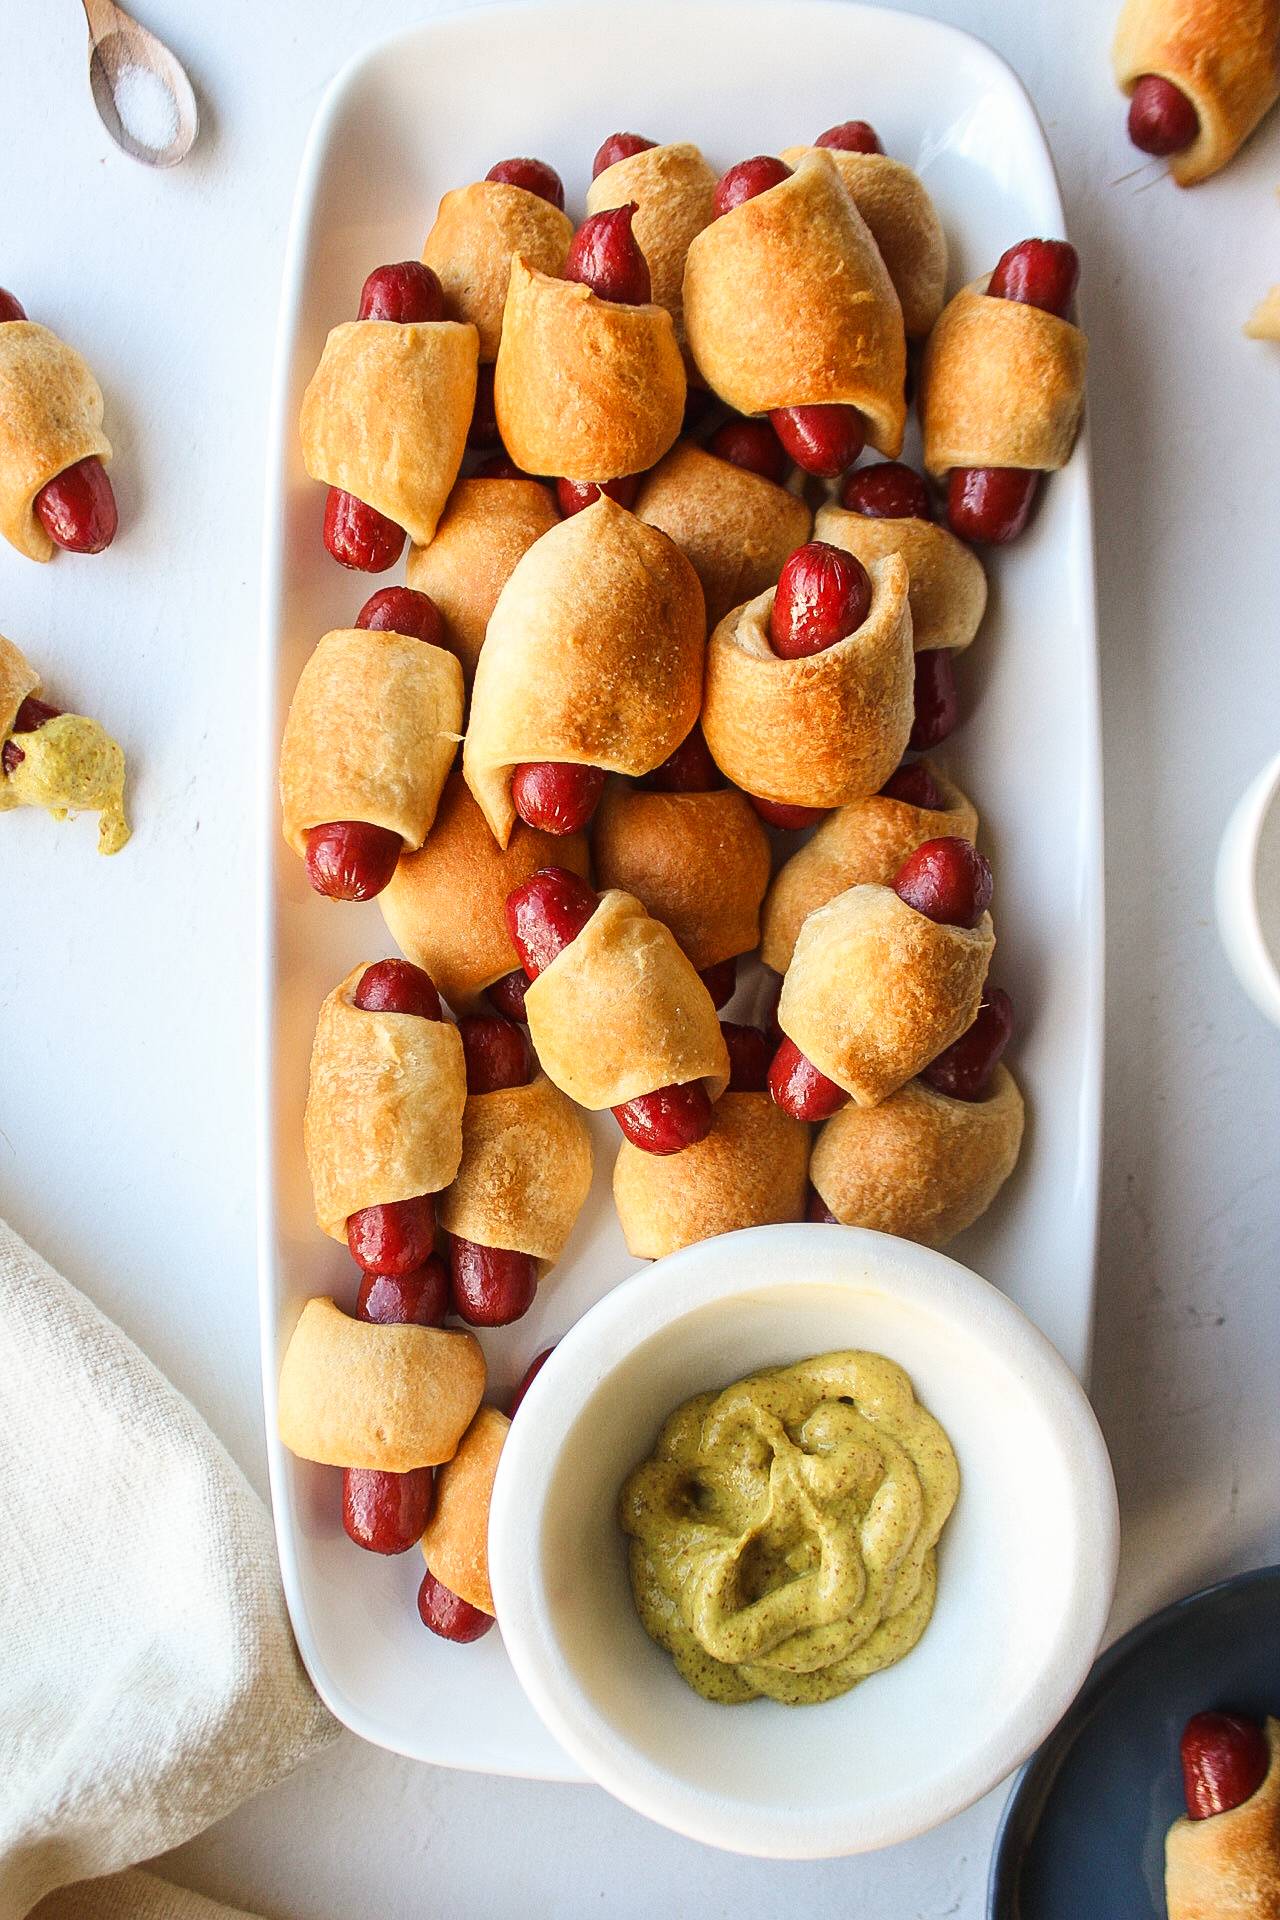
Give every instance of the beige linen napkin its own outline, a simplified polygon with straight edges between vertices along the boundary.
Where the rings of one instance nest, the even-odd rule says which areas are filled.
[[[147,1873],[128,1871],[98,1880],[82,1882],[49,1895],[32,1913],[31,1920],[258,1920],[257,1916],[219,1904]]]
[[[130,1866],[178,1845],[287,1773],[338,1731],[305,1679],[290,1633],[267,1512],[234,1463],[194,1410],[128,1338],[0,1221],[0,1485],[4,1491],[4,1537],[0,1552],[0,1920],[19,1920],[52,1891]],[[146,1875],[129,1875],[100,1886],[74,1889],[47,1904],[50,1920],[97,1916],[210,1916],[224,1911]]]

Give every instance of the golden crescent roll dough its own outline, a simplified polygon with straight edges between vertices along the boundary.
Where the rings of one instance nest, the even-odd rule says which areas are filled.
[[[592,1153],[588,1131],[574,1105],[540,1072],[528,1085],[468,1096],[464,1113],[462,1158],[454,1182],[440,1200],[439,1218],[446,1231],[480,1245],[516,1251],[535,1257],[543,1274],[559,1256],[587,1197],[592,1177]]]
[[[790,965],[800,928],[808,915],[856,884],[888,885],[910,853],[928,840],[947,836],[976,840],[978,814],[963,793],[933,765],[924,761],[941,791],[944,806],[930,810],[878,793],[833,812],[779,869],[765,898],[760,956],[766,966],[783,975]]]
[[[717,394],[736,411],[749,415],[797,405],[851,404],[865,414],[869,444],[894,458],[901,449],[905,417],[905,340],[900,303],[872,235],[845,188],[830,153],[816,149],[804,156],[791,176],[713,222],[690,245],[686,266],[684,296],[686,334],[698,369]]]
[[[490,1616],[494,1614],[487,1559],[487,1533],[490,1503],[498,1462],[511,1421],[494,1407],[482,1406],[476,1414],[451,1461],[436,1475],[433,1508],[420,1544],[428,1570],[453,1593]]]
[[[1191,186],[1223,168],[1280,96],[1280,7],[1275,0],[1127,0],[1118,21],[1112,52],[1115,77],[1123,93],[1131,95],[1139,78],[1151,73],[1174,83],[1193,104],[1199,117],[1199,134],[1191,146],[1169,157],[1169,167],[1178,185]]]
[[[558,523],[560,516],[550,489],[534,479],[460,479],[455,485],[429,546],[411,548],[406,569],[407,585],[432,597],[446,621],[449,638],[462,664],[465,681],[469,687],[494,605],[515,566],[536,540]]]
[[[593,179],[585,195],[588,216],[634,202],[637,208],[631,228],[650,269],[653,301],[671,314],[679,341],[684,341],[682,282],[689,243],[714,219],[714,195],[718,175],[693,143],[672,143],[653,147],[619,160]]]
[[[304,1123],[304,1143],[313,1189],[317,1222],[330,1237],[344,1241],[348,1217],[370,1205],[388,1203],[442,1190],[454,1177],[461,1157],[465,1078],[462,1044],[456,1026],[410,1014],[366,1011],[355,1007],[352,997],[367,962],[353,969],[322,1004],[314,1039]]]
[[[826,808],[842,806],[878,790],[901,761],[914,719],[914,663],[907,566],[899,554],[868,565],[873,595],[867,618],[857,631],[821,653],[789,660],[774,653],[768,634],[774,588],[723,618],[708,643],[702,726],[713,757],[729,779],[747,791],[776,802]]]
[[[916,517],[884,518],[860,514],[831,503],[818,509],[813,536],[852,553],[866,565],[891,553],[900,553],[907,564],[914,648],[917,652],[938,649],[963,649],[972,642],[985,611],[987,596],[986,576],[976,554],[945,527]]]
[[[30,695],[39,693],[41,678],[17,646],[0,634],[0,744],[11,731],[22,703]]]
[[[600,299],[586,284],[549,277],[517,255],[513,261],[495,372],[495,408],[502,440],[515,463],[530,473],[564,476],[577,481],[603,481],[647,470],[666,452],[680,433],[686,394],[685,367],[670,314],[657,304],[627,305]]]
[[[673,542],[604,496],[546,534],[520,559],[499,596],[476,670],[463,762],[465,778],[500,844],[506,846],[516,816],[509,791],[514,766],[535,760],[585,764],[639,777],[661,763],[691,730],[701,705],[705,615],[701,589],[693,569]]]
[[[666,533],[683,551],[697,572],[705,596],[707,625],[712,628],[730,611],[777,581],[783,562],[810,534],[813,515],[804,499],[762,476],[714,456],[689,441],[680,440],[644,480],[634,506],[635,516]]]
[[[562,270],[573,233],[573,224],[565,213],[537,194],[507,183],[486,180],[444,193],[422,252],[421,260],[437,274],[443,287],[450,318],[473,324],[479,335],[479,359],[487,364],[496,360],[512,259],[518,252],[538,271],[557,277]]]
[[[734,788],[700,793],[649,792],[610,781],[595,817],[591,839],[598,886],[629,892],[670,929],[697,971],[754,949],[759,941],[761,903],[770,878],[771,856],[767,836],[747,798]]]
[[[461,775],[455,771],[447,780],[428,842],[418,853],[403,853],[390,883],[377,898],[389,931],[405,957],[425,969],[447,1002],[457,1012],[472,1011],[485,989],[521,965],[507,931],[503,908],[509,892],[541,868],[558,864],[586,879],[589,869],[586,835],[552,836],[517,821],[505,850],[499,847]]]
[[[84,458],[96,456],[105,463],[111,459],[111,444],[102,430],[104,401],[98,384],[81,355],[41,324],[18,320],[0,323],[0,532],[19,552],[36,561],[49,561],[55,546],[34,511],[34,499],[49,481]]]
[[[286,1350],[279,1381],[278,1424],[281,1442],[299,1457],[326,1465],[406,1472],[451,1460],[479,1405],[487,1376],[483,1353],[472,1335],[411,1324],[375,1324],[347,1316],[326,1296],[307,1301]]]
[[[989,913],[972,930],[936,923],[907,905],[888,886],[856,885],[808,916],[801,928],[779,1001],[778,1024],[815,1066],[863,1107],[874,1107],[912,1078],[969,1027],[977,1014],[995,940]]]
[[[1024,1125],[1024,1103],[1013,1079],[1003,1065],[997,1066],[986,1095],[976,1102],[953,1099],[915,1078],[872,1109],[849,1103],[824,1124],[815,1141],[810,1167],[811,1182],[830,1211],[844,1224],[874,1229],[940,1248],[984,1214],[1017,1162]]]
[[[700,1240],[746,1227],[800,1220],[804,1214],[809,1154],[809,1129],[779,1109],[765,1092],[725,1092],[716,1104],[711,1130],[703,1140],[672,1156],[655,1156],[623,1140],[615,1165],[613,1183],[615,1202],[629,1253],[652,1260]]]
[[[1087,341],[1083,332],[1067,320],[1024,303],[986,295],[987,275],[965,287],[948,303],[929,338],[922,366],[919,400],[926,467],[939,476],[953,468],[1008,467],[1048,471],[1062,468],[1071,456],[1083,407]]]
[[[944,304],[948,257],[946,238],[936,208],[921,180],[908,166],[885,154],[827,149],[843,182],[873,236],[901,304],[906,336],[920,339],[929,332]],[[784,148],[780,158],[794,169],[811,147]]]
[[[474,326],[449,321],[408,323],[360,320],[341,324],[329,333],[318,368],[304,393],[300,426],[304,463],[309,477],[350,493],[405,529],[418,546],[429,543],[461,464],[475,399],[478,339]]]
[[[605,892],[591,920],[528,987],[525,1005],[531,1039],[543,1071],[582,1107],[598,1112],[664,1086],[703,1080],[713,1100],[725,1089],[729,1075],[727,1051],[710,995],[668,928],[648,914],[638,900],[623,891]]]
[[[1253,310],[1243,330],[1248,337],[1275,341],[1280,339],[1280,285],[1273,286]]]
[[[460,664],[451,652],[394,632],[353,629],[330,632],[321,639],[298,679],[281,746],[280,783],[285,838],[297,853],[305,855],[307,830],[328,821],[360,820],[396,832],[410,849],[420,847],[429,832],[461,735],[464,690]]]
[[[1280,1722],[1268,1715],[1264,1728],[1271,1756],[1267,1774],[1252,1796],[1238,1807],[1195,1822],[1184,1816],[1174,1821],[1167,1834],[1165,1846],[1165,1889],[1169,1920],[1276,1920],[1280,1913]]]

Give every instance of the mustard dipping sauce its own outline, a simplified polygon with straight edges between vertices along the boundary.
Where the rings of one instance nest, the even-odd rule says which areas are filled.
[[[124,810],[125,757],[121,748],[94,719],[63,712],[31,731],[13,732],[8,736],[24,756],[11,773],[0,778],[0,811],[22,806],[46,807],[58,820],[81,810],[99,812],[98,852],[108,855],[118,852],[131,838]]]
[[[641,1622],[690,1686],[711,1701],[734,1705],[763,1695],[795,1706],[829,1700],[904,1657],[919,1640],[931,1617],[936,1587],[935,1545],[959,1491],[959,1466],[945,1431],[916,1401],[910,1378],[895,1362],[871,1352],[848,1350],[753,1374],[724,1390],[699,1393],[665,1422],[651,1458],[633,1469],[621,1492],[617,1517],[630,1542],[630,1582]]]

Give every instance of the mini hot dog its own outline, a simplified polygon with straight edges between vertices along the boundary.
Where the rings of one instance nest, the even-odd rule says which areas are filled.
[[[319,1224],[333,1238],[345,1239],[354,1260],[367,1272],[399,1276],[421,1268],[435,1249],[435,1195],[451,1182],[460,1161],[465,1082],[462,1044],[456,1029],[443,1020],[440,999],[428,975],[405,960],[386,960],[353,970],[323,1004],[313,1047],[304,1136]]]
[[[81,356],[45,327],[28,321],[24,308],[12,293],[0,288],[0,532],[27,557],[47,561],[56,546],[76,553],[98,553],[111,545],[119,520],[113,490],[103,463],[111,458],[111,446],[102,430],[103,398],[97,383]]]
[[[988,911],[992,892],[991,867],[968,841],[946,837],[922,844],[906,859],[889,888],[856,885],[810,916],[802,927],[778,1009],[784,1036],[769,1069],[769,1090],[776,1103],[798,1120],[824,1121],[854,1098],[864,1107],[875,1107],[962,1035],[977,1015],[993,942]],[[831,1072],[816,1064],[801,1042],[817,1046]],[[933,933],[928,925],[948,931],[949,938]],[[902,906],[920,918],[903,917]]]
[[[420,848],[432,824],[463,722],[463,676],[458,660],[446,643],[443,619],[429,596],[400,586],[378,590],[359,612],[355,628],[331,632],[321,640],[299,678],[282,740],[280,782],[285,838],[304,856],[308,880],[316,892],[335,900],[354,901],[375,898],[390,882],[402,851]],[[348,810],[353,817],[330,817],[329,808]]]
[[[419,546],[428,544],[461,463],[473,417],[478,365],[478,332],[472,324],[444,320],[444,297],[439,278],[419,261],[405,261],[377,267],[364,282],[357,320],[332,329],[302,403],[301,434],[305,466],[312,478],[328,483],[323,535],[328,552],[345,567],[372,573],[386,571],[401,554],[407,531]]]
[[[553,867],[536,874],[510,894],[506,910],[509,933],[532,984],[525,1001],[531,1036],[545,1072],[575,1100],[591,1109],[610,1106],[628,1141],[650,1153],[676,1153],[706,1136],[712,1122],[712,1101],[728,1081],[728,1057],[710,996],[670,932],[624,892],[599,895],[578,876]]]

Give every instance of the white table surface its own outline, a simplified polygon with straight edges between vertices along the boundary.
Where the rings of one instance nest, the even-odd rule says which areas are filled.
[[[0,981],[0,1211],[125,1327],[195,1402],[264,1492],[253,1241],[253,712],[264,421],[282,247],[302,140],[325,81],[366,39],[422,18],[430,0],[146,1],[145,17],[187,59],[202,102],[201,143],[176,174],[152,174],[116,153],[92,114],[77,7],[6,7],[0,85],[0,282],[85,351],[107,392],[123,533],[107,557],[36,567],[0,552],[0,625],[38,661],[54,694],[108,720],[130,754],[135,842],[118,861],[96,860],[90,823],[59,829],[36,815],[5,818],[0,863],[4,933]],[[1221,179],[1183,195],[1128,147],[1107,60],[1113,0],[1011,5],[1008,0],[919,0],[991,41],[1020,72],[1048,126],[1085,271],[1097,492],[1107,799],[1109,1053],[1095,1398],[1115,1459],[1126,1532],[1115,1628],[1211,1577],[1280,1557],[1280,1314],[1276,1313],[1280,1045],[1229,976],[1211,921],[1213,854],[1231,803],[1280,738],[1275,428],[1280,356],[1238,330],[1255,297],[1280,274],[1280,118]],[[171,1877],[279,1920],[546,1914],[862,1913],[872,1920],[981,1915],[991,1837],[1004,1790],[933,1836],[887,1855],[822,1865],[772,1865],[718,1855],[650,1826],[597,1791],[448,1774],[412,1765],[345,1738],[327,1754],[163,1863]]]

